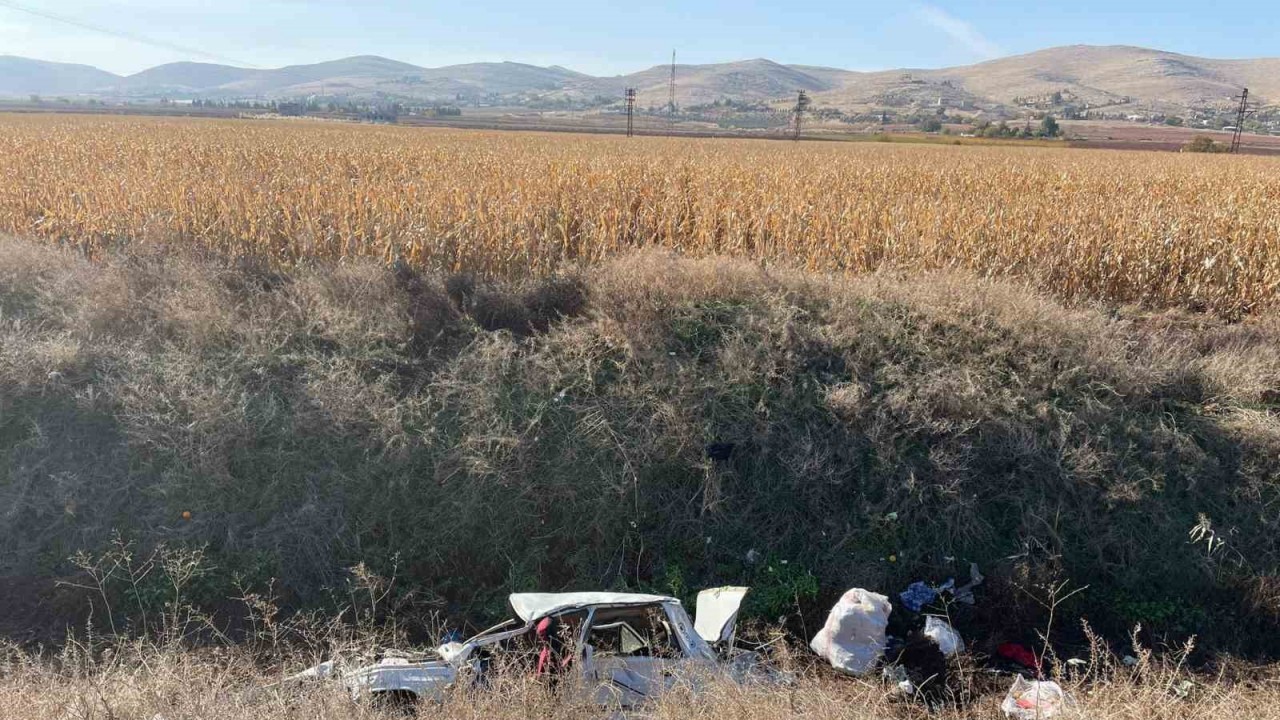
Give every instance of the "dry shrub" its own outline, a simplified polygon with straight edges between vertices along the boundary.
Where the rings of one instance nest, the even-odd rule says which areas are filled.
[[[482,329],[489,331],[503,330],[518,335],[526,334],[530,330],[531,316],[528,309],[519,298],[500,290],[479,290],[473,297],[469,314]]]
[[[224,572],[207,580],[214,605],[237,574],[278,585],[296,609],[324,604],[343,567],[363,561],[383,572],[400,562],[409,580],[468,619],[498,616],[509,591],[593,587],[677,592],[725,582],[755,585],[748,614],[813,628],[839,593],[852,585],[892,591],[916,579],[945,580],[977,560],[990,578],[991,600],[961,622],[986,630],[1039,627],[1038,609],[1020,599],[1014,584],[1070,579],[1092,587],[1071,611],[1094,618],[1110,634],[1139,620],[1160,636],[1202,635],[1206,647],[1274,653],[1275,624],[1266,583],[1280,557],[1275,521],[1262,511],[1280,498],[1273,353],[1279,327],[1266,316],[1232,325],[1208,316],[1068,306],[1023,287],[951,271],[918,278],[876,273],[850,280],[719,258],[691,260],[651,251],[547,281],[464,280],[370,262],[317,263],[268,276],[257,267],[176,253],[107,255],[99,263],[25,241],[0,241],[0,305],[0,509],[0,576],[60,577],[73,551],[101,548],[117,529],[139,543],[204,543]],[[1204,515],[1221,541],[1211,551],[1187,540]]]
[[[420,296],[429,293],[430,287],[404,287],[383,269],[371,264],[362,263],[303,271],[284,294],[294,299],[299,322],[308,324],[312,333],[340,346],[366,348],[393,345],[407,341],[408,320],[412,317],[415,322],[421,322],[417,308]]]
[[[279,685],[282,673],[296,671],[313,660],[289,654],[255,658],[236,648],[197,650],[136,644],[72,645],[52,657],[38,657],[10,647],[0,648],[0,718],[7,720],[60,720],[68,716],[90,718],[240,720],[265,717],[305,720],[369,720],[410,716],[513,720],[533,717],[577,720],[613,714],[587,700],[589,689],[566,683],[555,693],[525,675],[499,673],[483,687],[457,687],[439,700],[407,705],[354,702],[338,684]],[[983,688],[979,696],[964,704],[944,703],[930,710],[921,703],[897,696],[891,685],[876,678],[853,679],[808,670],[788,685],[758,684],[743,685],[712,677],[688,678],[694,682],[678,682],[652,705],[625,713],[664,720],[774,720],[782,717],[821,720],[925,719],[960,720],[999,717],[998,705],[1012,676],[990,677],[973,668],[964,673]],[[1153,718],[1159,720],[1218,720],[1223,717],[1280,718],[1275,690],[1275,669],[1225,665],[1216,675],[1188,673],[1177,652],[1161,658],[1138,648],[1133,666],[1127,666],[1098,643],[1085,661],[1057,678],[1077,704],[1063,719]]]
[[[581,316],[586,311],[588,304],[588,293],[586,285],[582,279],[576,277],[554,276],[538,282],[523,294],[522,302],[530,314],[529,326],[532,330],[544,331],[556,322]]]

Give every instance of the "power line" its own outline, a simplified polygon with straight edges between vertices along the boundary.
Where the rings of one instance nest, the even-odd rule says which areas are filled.
[[[31,7],[9,0],[0,0],[0,6],[91,31],[143,44],[191,55],[195,55],[241,66],[254,68],[258,66],[219,54],[205,51],[195,48],[146,37],[135,33],[106,27],[94,23]]]
[[[799,141],[801,137],[803,117],[804,112],[808,109],[811,103],[810,99],[804,89],[798,92],[797,102],[794,111],[794,127],[793,140]]]
[[[637,92],[635,88],[627,88],[625,92],[626,110],[627,119],[626,122],[626,136],[630,138],[634,136],[634,112]]]
[[[668,135],[672,134],[674,130],[676,107],[676,50],[673,48],[670,73],[668,107]]]
[[[1242,142],[1242,135],[1246,118],[1252,115],[1254,111],[1249,102],[1249,90],[1244,88],[1242,94],[1236,98],[1240,101],[1237,113],[1237,117],[1232,140],[1229,151],[1231,153],[1238,153]]]

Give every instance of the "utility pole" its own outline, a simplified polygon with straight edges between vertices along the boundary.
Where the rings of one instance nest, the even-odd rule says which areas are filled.
[[[1244,123],[1246,118],[1253,114],[1254,110],[1250,108],[1248,100],[1249,94],[1248,88],[1244,88],[1241,95],[1238,97],[1239,103],[1235,127],[1229,153],[1238,153],[1242,140],[1242,134],[1244,130]]]
[[[668,111],[668,135],[673,134],[674,130],[676,106],[676,52],[673,48],[670,73]]]
[[[627,88],[625,92],[627,121],[626,128],[626,136],[630,138],[634,136],[634,112],[637,92],[635,88]]]
[[[799,91],[796,105],[794,109],[794,129],[793,140],[798,141],[801,136],[803,118],[803,114],[810,104],[810,100],[806,92],[802,90]]]

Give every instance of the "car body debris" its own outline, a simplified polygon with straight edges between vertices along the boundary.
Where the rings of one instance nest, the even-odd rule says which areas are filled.
[[[631,707],[653,699],[678,682],[696,683],[700,677],[717,672],[741,681],[770,676],[749,654],[731,653],[737,614],[748,588],[726,587],[701,592],[694,622],[678,600],[667,596],[600,592],[566,593],[518,593],[508,597],[516,617],[464,641],[447,643],[420,657],[385,657],[373,663],[347,668],[332,659],[289,677],[285,682],[340,681],[355,699],[439,699],[447,689],[461,682],[481,684],[497,664],[518,666],[556,686],[580,687],[599,705]]]
[[[721,587],[700,592],[692,619],[677,598],[667,596],[608,592],[518,593],[508,597],[515,617],[463,641],[455,632],[431,652],[417,655],[385,654],[373,662],[349,663],[331,659],[288,677],[285,682],[340,682],[354,699],[440,699],[448,689],[460,685],[483,686],[498,668],[523,670],[561,692],[571,687],[575,698],[605,706],[629,708],[644,705],[677,684],[697,689],[712,673],[739,682],[788,683],[789,677],[767,666],[756,653],[735,649],[737,618],[749,588]],[[975,604],[974,589],[985,581],[976,563],[970,565],[970,582],[958,588],[953,578],[936,586],[917,580],[897,596],[902,603],[897,609],[887,596],[858,587],[846,591],[831,609],[822,628],[813,636],[809,647],[841,674],[865,677],[875,672],[903,698],[937,707],[947,691],[949,660],[965,652],[966,643],[948,616],[923,611],[947,594],[954,603]],[[1059,716],[1073,701],[1057,684],[1042,680],[1040,659],[1026,646],[1006,642],[996,648],[996,656],[1017,665],[1019,674],[1001,706],[1008,718],[1046,720]],[[748,561],[759,561],[762,555],[754,549],[747,554]],[[1174,689],[1181,698],[1191,691],[1188,686]]]

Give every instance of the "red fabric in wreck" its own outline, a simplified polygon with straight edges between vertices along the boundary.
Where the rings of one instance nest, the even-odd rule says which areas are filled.
[[[997,655],[1003,658],[1017,663],[1033,671],[1038,675],[1041,673],[1040,664],[1038,659],[1030,649],[1023,645],[1012,643],[1007,643],[997,646]]]
[[[535,673],[540,676],[549,671],[552,667],[552,649],[550,643],[549,632],[552,622],[551,618],[544,618],[537,625],[535,629],[535,635],[541,647],[538,655]]]

